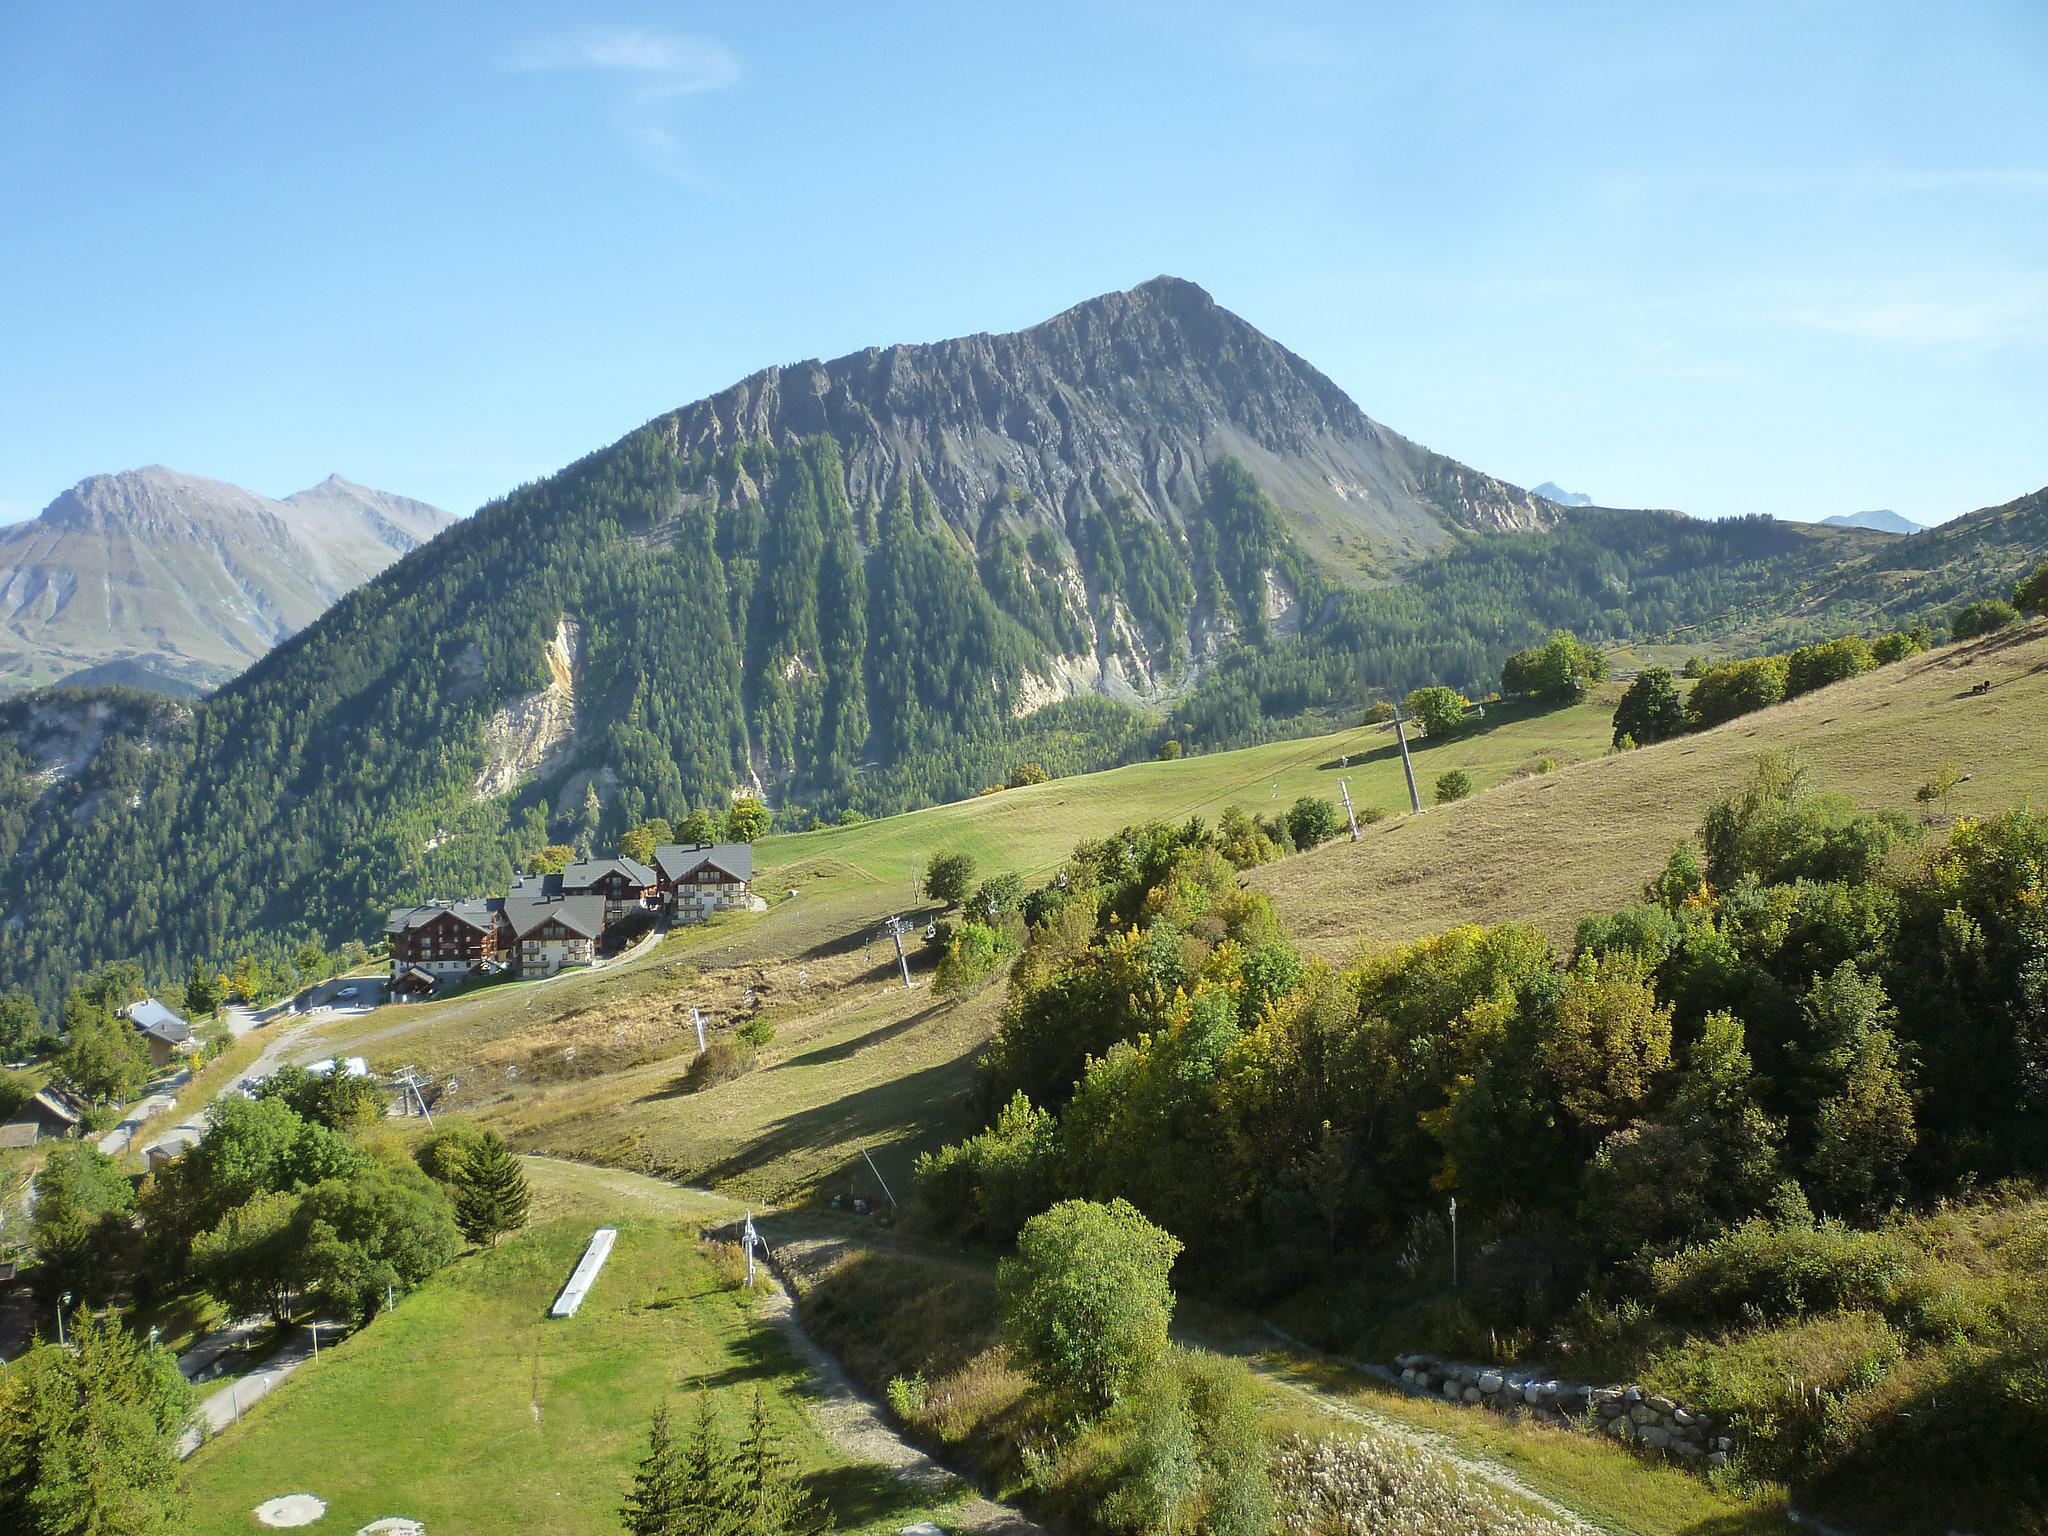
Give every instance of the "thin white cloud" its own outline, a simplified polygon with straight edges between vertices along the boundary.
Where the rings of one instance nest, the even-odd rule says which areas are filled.
[[[2004,280],[1975,280],[1944,292],[1928,289],[1840,296],[1786,307],[1769,318],[1807,329],[1885,343],[1920,346],[1995,346],[2048,341],[2048,273]]]
[[[676,103],[685,97],[730,88],[743,73],[737,56],[722,42],[689,34],[621,29],[603,29],[529,41],[510,50],[501,61],[505,68],[519,73],[580,73],[615,77],[623,88],[614,108],[614,123],[622,137],[649,166],[668,176],[700,187],[707,183],[687,162],[682,144],[672,126]]]

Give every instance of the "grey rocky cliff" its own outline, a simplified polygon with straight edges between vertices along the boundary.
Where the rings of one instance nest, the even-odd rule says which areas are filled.
[[[838,359],[772,367],[657,423],[680,452],[712,455],[741,443],[829,435],[840,444],[850,495],[880,501],[907,474],[921,474],[946,518],[972,537],[991,508],[1013,491],[1062,532],[1085,510],[1123,497],[1150,518],[1181,523],[1200,501],[1206,468],[1225,454],[1241,460],[1289,519],[1309,551],[1341,574],[1355,574],[1362,562],[1395,567],[1443,546],[1454,528],[1531,529],[1549,526],[1557,511],[1539,498],[1420,446],[1367,417],[1330,379],[1184,280],[1163,276],[1130,290],[1103,295],[1022,331],[864,350]]]

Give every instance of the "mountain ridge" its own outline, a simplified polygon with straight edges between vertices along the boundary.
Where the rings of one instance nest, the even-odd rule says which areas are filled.
[[[277,500],[226,482],[154,466],[87,476],[51,501],[37,517],[0,528],[0,689],[103,676],[175,692],[197,692],[230,677],[319,615],[333,601],[454,521],[436,507],[331,477],[320,485]]]

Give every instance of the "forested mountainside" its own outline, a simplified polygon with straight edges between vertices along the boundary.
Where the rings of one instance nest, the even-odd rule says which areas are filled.
[[[0,528],[0,691],[52,683],[129,683],[171,693],[199,693],[233,675],[321,613],[338,597],[446,527],[451,515],[420,502],[363,487],[337,477],[278,501],[235,486],[152,466],[146,469],[89,477],[59,497],[35,519]]]
[[[1160,282],[1084,305],[1037,329],[764,374],[505,497],[354,592],[219,693],[141,734],[112,722],[89,751],[51,760],[20,724],[92,707],[61,695],[0,710],[1,981],[54,997],[73,971],[119,956],[175,977],[190,961],[372,934],[382,909],[398,901],[502,887],[518,860],[552,838],[605,845],[624,826],[757,787],[782,816],[886,811],[970,793],[1031,758],[1062,774],[1148,754],[1169,734],[1199,751],[1281,733],[1424,683],[1489,688],[1505,655],[1560,625],[1599,640],[1769,619],[1826,627],[1830,585],[1895,541],[1854,530],[1553,506],[1418,448],[1366,420],[1326,379],[1185,284]],[[1903,617],[1917,588],[1904,578],[1885,599]],[[1356,581],[1361,561],[1399,579]]]

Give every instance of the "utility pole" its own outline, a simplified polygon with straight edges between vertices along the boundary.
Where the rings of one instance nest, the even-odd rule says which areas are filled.
[[[1450,1228],[1451,1276],[1452,1289],[1456,1291],[1458,1283],[1457,1212],[1457,1202],[1454,1196],[1449,1199],[1448,1208]]]
[[[1339,783],[1350,829],[1350,840],[1355,843],[1361,839],[1353,805],[1348,788],[1348,779],[1340,778]]]
[[[903,937],[906,927],[901,917],[892,915],[883,925],[883,929],[893,939],[898,959],[903,985],[907,989],[911,989],[912,983],[907,964],[907,956],[904,948]]]
[[[1413,811],[1419,814],[1421,807],[1404,727],[1404,716],[1398,703],[1394,708],[1393,721]]]

